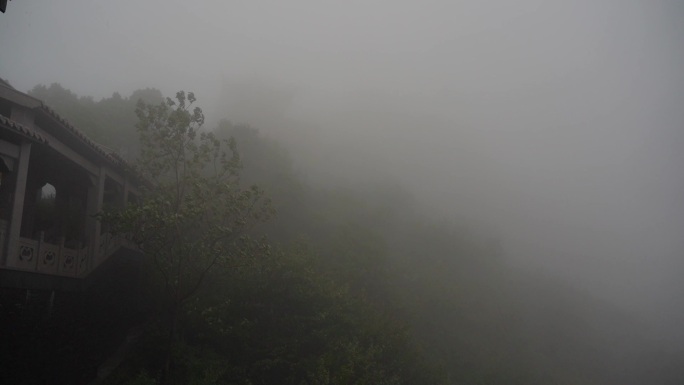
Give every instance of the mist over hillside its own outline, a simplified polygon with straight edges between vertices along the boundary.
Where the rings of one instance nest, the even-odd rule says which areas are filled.
[[[384,240],[401,280],[394,282],[436,301],[427,307],[418,294],[404,305],[433,314],[443,305],[442,317],[412,318],[413,326],[437,356],[451,354],[440,344],[439,332],[460,344],[459,354],[491,358],[487,345],[503,355],[498,364],[530,368],[531,362],[570,379],[574,364],[597,376],[577,379],[581,383],[649,383],[648,371],[682,373],[675,367],[663,368],[681,357],[684,346],[684,198],[684,111],[680,105],[684,98],[682,5],[664,1],[610,0],[568,2],[527,0],[520,2],[359,2],[328,4],[309,1],[249,3],[143,1],[132,8],[113,3],[79,1],[69,4],[14,1],[0,20],[0,41],[5,53],[0,60],[0,75],[21,91],[31,91],[79,126],[97,127],[115,92],[128,103],[119,124],[128,128],[125,140],[110,127],[99,140],[110,140],[114,147],[127,149],[133,136],[135,91],[150,86],[166,97],[181,89],[194,91],[207,116],[207,129],[222,129],[254,144],[244,154],[263,154],[257,175],[281,193],[289,208],[271,229],[277,234],[291,218],[297,230],[316,239],[314,216],[333,228],[348,219],[362,223]],[[454,249],[448,240],[468,232],[477,251]],[[67,106],[64,93],[50,100],[49,85],[55,82],[74,93]],[[470,253],[497,260],[486,267],[459,258]],[[640,375],[622,374],[621,369],[637,361],[645,365]],[[490,334],[508,324],[515,332]],[[520,352],[526,363],[506,362]],[[473,362],[463,359],[463,367],[474,368],[484,361]],[[475,336],[456,335],[459,326]],[[415,283],[435,281],[440,289]],[[445,255],[455,256],[454,261],[440,262]]]

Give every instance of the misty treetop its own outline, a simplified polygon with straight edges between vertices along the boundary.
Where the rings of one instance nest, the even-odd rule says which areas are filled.
[[[91,97],[80,97],[56,82],[49,86],[37,85],[29,93],[57,111],[72,124],[95,141],[112,149],[128,160],[134,160],[139,150],[139,140],[136,128],[137,118],[135,112],[137,103],[141,100],[147,103],[156,104],[163,100],[162,93],[156,89],[148,88],[136,90],[128,97],[123,97],[117,92],[113,93],[111,97],[96,101]]]
[[[243,189],[238,180],[240,164],[234,140],[219,141],[210,133],[199,132],[204,122],[204,115],[199,107],[190,108],[195,101],[194,94],[181,92],[176,93],[176,101],[169,98],[156,105],[138,101],[136,111],[139,121],[137,126],[142,147],[134,169],[143,181],[139,200],[123,209],[105,212],[102,219],[111,226],[111,232],[130,237],[154,263],[154,267],[162,276],[172,311],[195,293],[213,266],[225,264],[238,248],[235,244],[253,224],[266,220],[274,213],[258,186]]]

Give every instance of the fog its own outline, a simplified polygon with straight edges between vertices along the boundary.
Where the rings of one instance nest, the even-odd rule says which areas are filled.
[[[684,283],[684,108],[684,47],[683,6],[674,2],[637,0],[553,1],[350,1],[222,2],[141,1],[133,3],[97,1],[45,2],[14,0],[0,19],[0,75],[23,92],[38,84],[58,82],[82,96],[106,97],[115,91],[127,94],[139,87],[155,87],[170,95],[180,89],[195,91],[210,120],[229,119],[250,124],[290,145],[299,171],[311,179],[336,184],[361,184],[383,175],[401,181],[431,213],[484,227],[501,239],[504,254],[511,265],[549,275],[623,308],[640,318],[653,336],[674,343],[684,343]]]

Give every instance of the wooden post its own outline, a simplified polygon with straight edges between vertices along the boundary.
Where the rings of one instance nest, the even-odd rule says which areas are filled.
[[[34,259],[34,266],[33,270],[38,271],[40,263],[42,250],[44,245],[44,231],[40,231],[39,233],[39,237],[35,253],[36,253]]]
[[[64,257],[65,241],[65,236],[64,238],[63,236],[59,238],[59,249],[58,253],[56,257],[55,268],[53,274],[61,274],[60,267]]]
[[[93,181],[93,185],[90,186],[88,193],[88,205],[86,226],[89,239],[90,259],[88,270],[94,269],[99,262],[101,223],[94,216],[100,212],[102,208],[104,193],[104,187],[106,174],[104,168],[100,166],[99,175]]]
[[[31,142],[23,142],[20,149],[18,163],[16,168],[17,172],[14,193],[13,206],[8,235],[8,241],[7,252],[4,257],[3,264],[9,266],[15,266],[19,251],[19,239],[20,235],[26,188],[31,148]]]

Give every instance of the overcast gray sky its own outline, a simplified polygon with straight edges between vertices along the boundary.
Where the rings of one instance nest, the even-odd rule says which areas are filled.
[[[139,87],[156,87],[169,94],[179,89],[196,90],[200,102],[214,100],[233,86],[242,92],[229,107],[204,102],[209,115],[251,122],[284,138],[300,123],[308,138],[309,156],[326,156],[322,164],[352,180],[357,170],[380,170],[403,180],[422,200],[440,211],[478,219],[499,230],[511,258],[527,266],[560,273],[570,281],[620,303],[637,306],[665,324],[684,323],[682,279],[684,268],[684,6],[678,1],[637,0],[517,1],[199,1],[143,0],[134,2],[13,0],[0,18],[0,75],[22,91],[37,84],[58,82],[81,95],[107,96],[116,91],[126,94]]]

